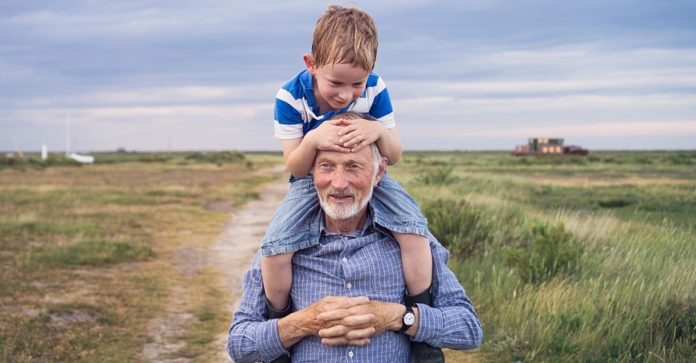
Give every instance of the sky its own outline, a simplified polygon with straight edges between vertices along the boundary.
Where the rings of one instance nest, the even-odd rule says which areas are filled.
[[[404,150],[509,150],[535,136],[557,137],[592,150],[633,149],[696,149],[696,0],[597,0],[357,1],[352,2],[203,0],[135,1],[0,0],[0,151],[35,151],[45,144],[51,152],[66,150],[66,129],[70,135],[70,151],[223,150],[280,150],[280,141],[273,137],[273,104],[278,87],[304,68],[302,56],[311,51],[311,38],[316,18],[331,4],[358,6],[375,17],[380,37],[376,71],[387,83],[394,107],[398,131]]]

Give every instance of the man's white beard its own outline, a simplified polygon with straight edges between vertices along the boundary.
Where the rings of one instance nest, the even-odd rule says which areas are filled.
[[[337,204],[329,202],[329,194],[347,195],[346,194],[354,196],[356,195],[355,190],[349,189],[343,192],[339,192],[332,188],[328,188],[326,191],[320,192],[319,201],[322,208],[326,215],[335,220],[346,220],[355,216],[364,209],[371,198],[373,191],[372,187],[362,200],[356,200],[347,205],[343,204]]]

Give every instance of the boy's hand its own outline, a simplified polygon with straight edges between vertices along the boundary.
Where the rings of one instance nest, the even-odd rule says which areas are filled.
[[[307,134],[307,137],[311,138],[311,141],[317,150],[328,151],[337,151],[347,153],[351,152],[351,149],[342,144],[339,140],[340,136],[339,133],[344,129],[343,120],[332,120],[323,122],[321,125],[311,132]]]
[[[339,144],[353,152],[357,152],[366,146],[377,141],[387,130],[382,123],[360,118],[353,119],[341,119],[342,129],[338,132],[339,140],[338,139]]]

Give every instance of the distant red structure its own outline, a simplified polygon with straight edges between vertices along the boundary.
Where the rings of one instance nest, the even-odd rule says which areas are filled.
[[[589,154],[589,150],[583,148],[577,145],[571,145],[563,146],[564,139],[560,138],[548,138],[541,137],[537,138],[528,138],[528,144],[524,145],[517,145],[515,149],[512,153],[513,156],[536,155],[578,155],[585,156]]]

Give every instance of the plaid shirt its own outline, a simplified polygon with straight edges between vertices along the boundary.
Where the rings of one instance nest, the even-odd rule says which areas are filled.
[[[362,229],[348,235],[330,234],[323,227],[323,212],[315,218],[320,218],[321,237],[319,245],[295,253],[293,260],[293,280],[291,299],[296,309],[302,309],[327,295],[342,296],[366,296],[373,300],[403,304],[405,289],[399,246],[390,233],[374,223],[369,216]],[[472,304],[456,277],[447,266],[448,251],[430,235],[430,244],[434,260],[433,293],[434,307],[418,304],[420,319],[418,333],[410,340],[426,342],[434,346],[456,349],[471,349],[479,346],[482,339],[482,329]],[[268,320],[264,317],[266,308],[261,275],[260,256],[258,252],[243,280],[243,297],[234,316],[228,339],[228,353],[237,362],[270,361],[282,354],[289,353],[281,346],[276,319]],[[324,346],[317,336],[309,336],[296,343],[291,349],[292,362],[409,362],[409,336],[392,331],[388,331],[372,338],[370,344],[362,347],[354,346]]]

